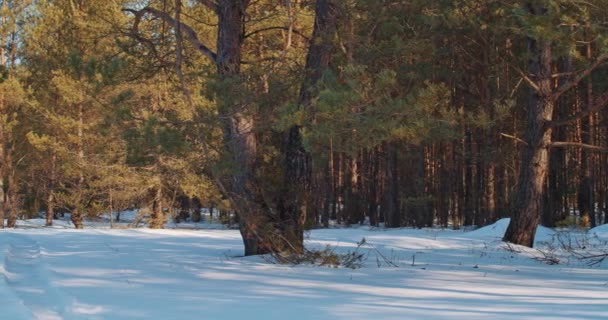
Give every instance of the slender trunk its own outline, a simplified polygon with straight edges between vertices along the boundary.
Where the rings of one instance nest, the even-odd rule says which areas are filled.
[[[377,147],[369,153],[369,164],[370,170],[369,170],[368,193],[368,212],[371,226],[379,226],[378,207],[378,186],[380,182],[379,179],[379,171],[380,153]]]
[[[149,225],[150,229],[161,229],[164,227],[165,219],[163,208],[162,199],[163,198],[162,187],[159,176],[156,180],[156,186],[153,191],[154,195],[152,206],[152,210]]]
[[[0,229],[4,229],[5,213],[7,205],[5,188],[4,179],[4,173],[6,170],[6,166],[3,160],[0,164]],[[6,126],[4,123],[0,123],[0,159],[4,159],[5,153],[5,147],[4,143],[5,139],[5,130]],[[0,110],[3,110],[5,104],[3,94],[0,98]]]
[[[332,190],[332,180],[333,178],[331,172],[331,164],[332,158],[331,160],[331,156],[325,167],[325,172],[323,173],[324,183],[324,205],[322,213],[321,221],[321,225],[325,228],[329,228],[330,209],[333,204],[332,199],[334,198],[331,196]]]
[[[114,228],[114,217],[113,194],[113,187],[114,186],[110,185],[109,190],[108,208],[110,221],[110,228]]]
[[[45,226],[51,226],[53,225],[54,211],[55,201],[53,192],[49,192],[47,196],[47,197],[46,219]]]
[[[465,131],[466,132],[464,141],[463,150],[465,151],[464,158],[464,226],[471,226],[474,224],[475,216],[474,208],[475,194],[474,196],[473,169],[474,166],[473,159],[474,156],[472,148],[473,143],[472,140],[472,133],[470,128],[466,128]]]
[[[0,229],[4,229],[5,214],[7,207],[7,199],[5,189],[4,180],[6,169],[5,163],[0,163]],[[0,36],[0,64],[4,67],[6,67],[6,29],[2,28],[2,32]],[[0,159],[4,159],[5,153],[5,144],[6,136],[5,132],[7,127],[3,120],[0,124]],[[2,26],[6,25],[7,18],[4,14],[6,11],[6,4],[3,0],[0,9],[2,13],[0,20]],[[6,109],[4,92],[0,96],[0,110],[4,110]]]
[[[596,165],[595,160],[598,155],[594,152],[585,152],[588,150],[583,150],[584,154],[582,161],[586,162],[586,169],[584,173],[583,184],[584,192],[581,193],[585,195],[580,201],[586,204],[589,220],[589,226],[593,228],[597,225],[595,205],[595,169]],[[592,145],[596,145],[596,134],[595,130],[596,126],[596,113],[592,111],[587,120],[588,129],[585,136],[587,140],[582,142]],[[593,83],[591,77],[587,81],[587,108],[591,109],[594,104],[593,89]],[[592,59],[592,47],[590,42],[587,46],[587,58]]]
[[[398,163],[398,159],[396,147],[392,143],[388,143],[386,150],[387,152],[386,167],[386,171],[385,175],[387,180],[387,186],[385,194],[385,223],[387,227],[398,227],[402,226],[401,214],[399,196],[399,182],[397,169]]]
[[[14,152],[14,144],[11,143],[10,149],[6,150],[5,159],[6,180],[7,184],[6,195],[6,201],[8,214],[7,223],[7,228],[13,228],[16,226],[17,218],[17,189],[15,177],[16,172],[14,167],[13,158],[12,156]],[[12,142],[13,139],[12,134],[7,135],[7,140]]]
[[[79,175],[76,187],[76,193],[75,208],[71,215],[71,219],[76,229],[84,229],[83,220],[83,214],[84,204],[83,206],[84,184],[85,181],[84,172],[84,105],[82,101],[77,105],[78,113],[77,146],[78,151],[77,155],[78,171],[78,175]]]
[[[345,204],[345,212],[346,218],[349,224],[361,223],[362,219],[361,214],[362,213],[360,205],[359,167],[356,155],[351,158],[347,160],[351,163],[347,166],[348,172],[347,186],[345,191],[346,195]]]
[[[16,226],[17,216],[17,196],[17,189],[15,175],[16,177],[16,171],[13,156],[15,152],[15,145],[13,131],[9,129],[4,132],[4,140],[5,138],[3,165],[6,192],[5,197],[5,210],[8,214],[7,221],[7,228],[13,228]],[[10,114],[5,116],[9,126],[16,121],[15,116]]]
[[[50,168],[48,186],[47,195],[46,226],[52,226],[54,217],[55,199],[54,192],[55,188],[56,172],[56,163],[57,157],[54,151],[51,156],[50,163]]]
[[[450,208],[453,229],[456,230],[460,228],[462,219],[461,209],[462,207],[461,202],[463,197],[461,196],[462,192],[462,187],[460,170],[461,166],[459,147],[461,145],[456,141],[452,141],[451,146],[452,154],[450,158],[450,168],[453,169],[449,171],[449,179],[451,187],[452,192]]]
[[[335,155],[333,148],[333,144],[330,139],[329,164],[329,172],[331,179],[330,193],[331,199],[331,206],[330,219],[337,220],[337,187],[338,183],[337,176],[335,168],[336,161],[334,157]]]

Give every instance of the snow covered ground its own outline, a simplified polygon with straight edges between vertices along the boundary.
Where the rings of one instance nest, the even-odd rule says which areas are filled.
[[[20,222],[20,229],[0,231],[0,252],[4,258],[0,268],[5,280],[0,279],[1,319],[361,319],[606,319],[608,315],[608,261],[591,267],[561,249],[566,241],[601,250],[608,238],[608,227],[600,227],[584,235],[580,234],[556,236],[552,230],[540,228],[536,243],[545,252],[517,247],[506,248],[500,240],[508,222],[504,219],[494,225],[470,232],[428,229],[372,230],[368,228],[316,230],[311,232],[307,247],[323,249],[328,245],[337,252],[355,251],[358,242],[365,238],[367,244],[357,250],[366,253],[364,267],[358,269],[322,267],[307,265],[290,266],[273,264],[263,257],[242,257],[242,244],[237,230],[161,230],[137,229],[123,230],[96,228],[73,230],[66,224],[51,228],[35,228],[41,221]],[[559,264],[547,265],[547,256],[559,259]]]

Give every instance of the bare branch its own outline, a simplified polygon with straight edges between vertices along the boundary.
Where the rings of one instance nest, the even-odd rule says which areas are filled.
[[[593,71],[605,61],[608,59],[608,54],[601,54],[591,65],[581,72],[575,77],[572,80],[565,83],[559,87],[557,89],[551,96],[552,100],[556,100],[564,93],[573,87],[579,84],[581,80],[587,77]]]
[[[500,133],[501,136],[515,140],[515,141],[525,145],[528,145],[528,143],[520,138],[516,137],[517,136],[509,135],[504,133]]]
[[[310,42],[310,38],[309,38],[299,31],[294,29],[291,29],[287,27],[279,26],[275,26],[273,27],[269,27],[256,30],[249,33],[245,35],[244,36],[245,39],[256,34],[267,31],[276,30],[282,30],[291,31],[296,34],[300,36],[307,41]]]
[[[189,90],[186,85],[182,67],[183,53],[183,39],[181,29],[181,22],[182,0],[175,0],[176,12],[175,10],[176,32],[176,73],[180,82],[180,86],[186,98],[189,105],[192,106],[193,104],[192,98]]]
[[[128,9],[123,9],[123,11],[131,13],[135,15],[135,20],[133,29],[137,31],[140,22],[145,14],[150,14],[165,21],[173,26],[174,29],[181,29],[185,34],[187,38],[197,50],[207,57],[216,64],[217,60],[217,54],[215,53],[200,41],[195,31],[188,25],[182,22],[178,22],[170,15],[164,12],[151,7],[147,7],[140,10]]]
[[[515,70],[530,87],[534,90],[539,93],[541,92],[540,88],[536,82],[535,82],[525,74],[522,70],[517,67],[514,67]]]
[[[592,145],[582,143],[572,142],[552,142],[549,146],[550,148],[563,147],[573,147],[580,148],[593,151],[605,153],[608,153],[608,148]]]
[[[561,120],[551,121],[546,123],[546,128],[553,128],[570,124],[576,121],[588,116],[593,113],[605,108],[608,103],[608,93],[607,93],[597,98],[593,106],[590,106],[588,109],[580,111],[568,118]]]
[[[218,4],[211,0],[199,0],[200,3],[217,13],[218,11]]]

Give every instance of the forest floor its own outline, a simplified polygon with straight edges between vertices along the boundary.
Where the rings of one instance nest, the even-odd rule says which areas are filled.
[[[308,249],[328,249],[337,253],[357,252],[365,254],[358,268],[274,264],[269,257],[242,257],[242,243],[237,230],[189,229],[152,230],[145,228],[123,230],[103,228],[99,225],[83,230],[74,230],[66,223],[50,228],[37,227],[44,223],[39,220],[22,221],[17,229],[0,231],[0,252],[4,258],[0,270],[5,276],[0,281],[1,319],[343,319],[606,319],[608,312],[608,261],[580,258],[604,252],[608,238],[608,227],[604,226],[585,232],[539,229],[536,241],[537,250],[508,245],[500,241],[508,223],[508,219],[471,232],[434,229],[408,229],[386,230],[366,227],[317,230],[310,232],[307,242]]]

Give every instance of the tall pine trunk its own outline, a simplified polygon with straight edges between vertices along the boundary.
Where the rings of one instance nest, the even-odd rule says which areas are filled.
[[[9,133],[6,140],[11,141],[11,145],[6,152],[5,162],[6,178],[7,185],[6,192],[6,211],[8,212],[7,223],[7,228],[15,228],[17,220],[17,209],[18,201],[16,181],[15,177],[16,173],[13,161],[14,148],[14,144],[12,142],[13,138],[11,132],[6,132]]]
[[[528,39],[528,48],[531,58],[529,65],[529,74],[533,76],[538,88],[532,89],[527,114],[526,130],[524,137],[525,144],[521,154],[521,166],[511,222],[504,237],[505,241],[525,246],[532,247],[537,227],[539,223],[546,178],[549,166],[549,151],[552,129],[544,127],[546,123],[552,120],[552,116],[555,103],[552,96],[552,55],[551,44],[546,41],[539,41],[532,39]]]
[[[72,212],[71,219],[76,229],[84,229],[83,219],[84,221],[83,213],[84,207],[83,203],[84,189],[85,178],[84,173],[84,106],[82,100],[77,106],[78,112],[77,145],[78,153],[77,152],[78,172],[78,180],[76,186],[76,193],[75,208]]]
[[[53,224],[55,203],[55,199],[56,167],[56,163],[57,157],[54,151],[51,156],[50,163],[50,169],[48,185],[46,206],[47,204],[46,217],[46,221],[45,226],[52,226]]]
[[[235,105],[230,102],[229,93],[238,90],[240,72],[245,12],[248,4],[248,0],[220,0],[217,4],[218,25],[217,52],[216,64],[218,77],[226,92],[220,93],[221,113],[223,121],[225,149],[230,157],[233,167],[228,184],[230,196],[239,217],[240,232],[243,240],[246,255],[266,254],[274,250],[273,241],[270,237],[272,228],[261,205],[258,193],[254,170],[257,154],[257,141],[254,131],[254,122],[252,117],[246,113],[245,105]],[[237,104],[243,103],[237,100]]]
[[[578,201],[581,219],[586,219],[583,222],[584,226],[596,227],[596,222],[595,199],[595,163],[596,153],[583,148],[581,151],[581,175],[578,198]],[[592,145],[596,145],[595,136],[595,114],[593,111],[589,116],[582,119],[583,132],[582,133],[582,143]],[[586,85],[586,105],[587,109],[591,109],[594,105],[593,88],[593,83],[590,77]],[[587,46],[587,58],[592,59],[592,53],[591,42]]]
[[[291,249],[298,251],[303,251],[303,238],[304,224],[307,212],[305,207],[311,183],[311,169],[312,163],[310,154],[304,149],[300,125],[294,125],[288,131],[284,151],[284,181],[278,203],[279,218],[287,241],[291,243]],[[315,87],[325,70],[329,68],[331,58],[333,54],[333,48],[332,39],[337,29],[338,9],[335,0],[318,0],[315,9],[315,21],[312,39],[307,56],[305,70],[305,78],[301,88],[298,104],[302,108],[309,108],[315,93]]]

